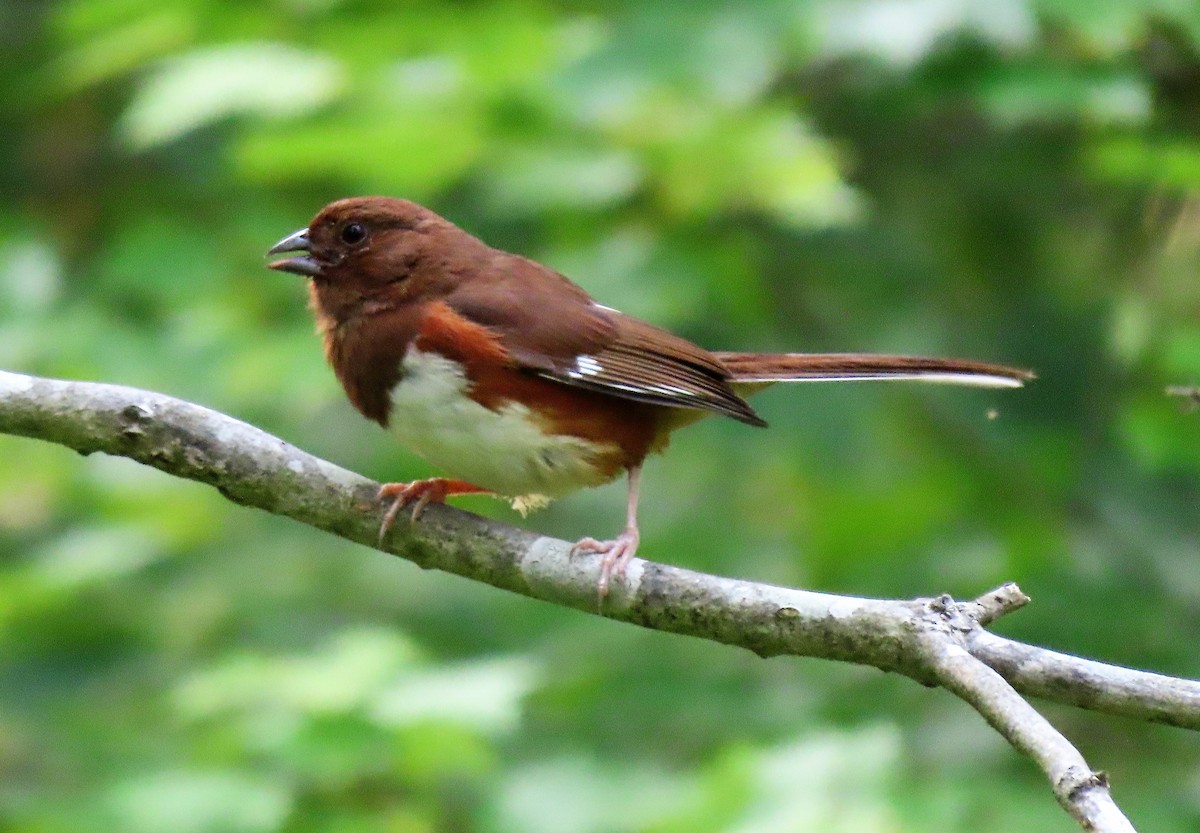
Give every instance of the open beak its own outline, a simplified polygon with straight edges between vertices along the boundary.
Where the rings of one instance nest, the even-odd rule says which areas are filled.
[[[309,255],[310,245],[307,228],[296,231],[282,239],[268,250],[267,255],[273,255],[294,252],[304,252],[306,255],[277,260],[267,264],[268,268],[309,277],[319,276],[321,270],[319,264]]]

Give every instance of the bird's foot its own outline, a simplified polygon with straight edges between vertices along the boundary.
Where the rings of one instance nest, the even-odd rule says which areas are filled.
[[[380,526],[379,543],[382,544],[396,517],[403,508],[413,504],[411,519],[415,523],[430,503],[444,503],[447,497],[459,494],[480,493],[490,491],[462,480],[443,478],[431,478],[405,483],[389,483],[382,485],[377,494],[377,501],[392,500]]]
[[[596,553],[602,555],[600,574],[597,589],[601,601],[608,595],[610,580],[615,577],[623,580],[629,561],[635,556],[640,538],[637,527],[627,527],[615,540],[601,541],[591,538],[585,538],[577,542],[572,548],[571,553]]]

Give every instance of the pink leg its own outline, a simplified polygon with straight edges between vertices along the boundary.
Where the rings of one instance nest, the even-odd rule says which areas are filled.
[[[588,552],[602,554],[600,577],[597,588],[601,600],[607,596],[610,579],[614,576],[623,579],[629,562],[636,553],[640,539],[637,522],[637,511],[641,465],[630,467],[628,477],[628,499],[626,528],[613,540],[601,541],[591,538],[585,538],[577,542],[572,549],[573,553]]]
[[[414,504],[411,517],[415,523],[429,503],[442,503],[451,495],[488,492],[488,490],[465,481],[445,478],[430,478],[406,483],[389,483],[382,485],[377,495],[377,500],[382,501],[388,499],[393,501],[382,521],[379,534],[379,543],[382,544],[396,517],[401,510],[410,504]]]

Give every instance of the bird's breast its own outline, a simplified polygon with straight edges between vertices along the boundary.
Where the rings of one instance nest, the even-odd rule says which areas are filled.
[[[626,454],[618,442],[557,431],[533,402],[521,402],[518,380],[514,377],[506,387],[505,377],[519,370],[496,368],[492,378],[469,378],[466,366],[437,352],[421,350],[414,345],[402,357],[400,382],[392,389],[390,430],[405,446],[448,474],[509,497],[540,495],[553,498],[585,486],[595,486],[614,478],[623,467]],[[512,388],[513,395],[505,395],[506,388]]]

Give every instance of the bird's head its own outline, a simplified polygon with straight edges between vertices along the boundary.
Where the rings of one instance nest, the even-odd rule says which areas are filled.
[[[321,209],[308,226],[283,238],[268,251],[268,255],[294,254],[267,264],[272,269],[305,276],[311,280],[313,301],[318,313],[341,322],[362,314],[394,308],[426,293],[437,293],[449,277],[445,265],[438,262],[438,251],[445,251],[446,236],[466,235],[430,210],[410,201],[381,197],[356,197],[333,202]]]

